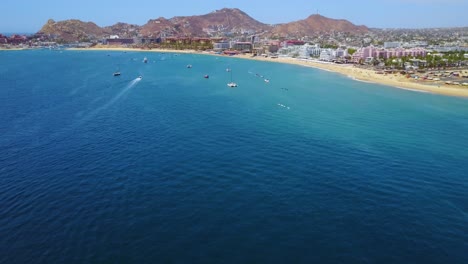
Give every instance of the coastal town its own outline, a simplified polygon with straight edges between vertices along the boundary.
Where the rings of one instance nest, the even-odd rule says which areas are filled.
[[[309,28],[302,28],[294,21],[285,30],[283,25],[271,26],[259,23],[237,9],[225,9],[212,12],[203,18],[207,21],[202,25],[198,25],[189,18],[180,17],[168,20],[162,18],[151,20],[143,27],[122,23],[106,28],[100,28],[96,25],[75,20],[57,22],[50,19],[39,32],[29,35],[12,34],[8,36],[0,35],[0,49],[67,49],[72,48],[152,50],[158,51],[181,51],[202,52],[206,54],[233,56],[301,64],[309,63],[314,66],[352,75],[356,79],[371,81],[377,81],[388,75],[389,81],[399,78],[400,82],[422,84],[435,86],[468,87],[468,28],[422,29],[370,29],[364,26],[356,26],[350,23],[327,18],[316,13],[303,21],[309,24]],[[356,70],[350,71],[349,66],[366,72],[356,77]],[[328,24],[330,28],[317,27],[321,24]],[[291,28],[298,29],[291,33]],[[330,64],[338,66],[332,68]]]

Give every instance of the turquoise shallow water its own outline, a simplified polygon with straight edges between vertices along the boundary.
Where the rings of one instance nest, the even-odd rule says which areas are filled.
[[[0,52],[0,263],[286,263],[468,263],[468,103],[466,99],[420,93],[353,81],[340,75],[305,67],[190,54],[57,51]],[[232,90],[225,85],[231,80],[226,68],[231,68],[238,87]],[[123,74],[119,77],[111,76],[118,67]],[[265,83],[257,74],[271,80]],[[143,56],[150,61],[142,64]]]

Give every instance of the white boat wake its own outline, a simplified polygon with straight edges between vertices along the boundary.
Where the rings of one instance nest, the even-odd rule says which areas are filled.
[[[81,119],[78,123],[80,124],[88,121],[94,117],[102,111],[106,109],[114,104],[131,89],[136,86],[136,85],[140,80],[141,82],[141,78],[137,78],[133,80],[123,89],[115,96],[105,104],[104,105],[97,108],[91,112]]]
[[[99,110],[100,111],[105,109],[112,105],[116,102],[132,88],[142,79],[140,78],[136,78],[138,79],[133,80],[119,93],[114,97],[107,103],[103,106],[95,110]]]
[[[91,120],[101,112],[115,103],[131,89],[136,86],[136,85],[141,79],[138,78],[133,80],[126,86],[116,95],[104,105],[97,108],[83,117],[77,121],[52,133],[49,134],[47,138],[45,138],[41,144],[46,144],[46,143],[55,141],[59,136],[67,135],[71,133],[71,131],[75,131],[75,128]],[[0,146],[4,143],[0,140]]]

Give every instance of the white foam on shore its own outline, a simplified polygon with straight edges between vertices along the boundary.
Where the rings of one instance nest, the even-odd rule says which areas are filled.
[[[339,73],[328,69],[322,68],[318,66],[312,65],[307,65],[299,64],[299,66],[307,67],[321,70],[334,73]]]
[[[376,82],[368,81],[359,79],[353,76],[347,75],[347,77],[353,80],[361,82],[373,84],[377,84]]]
[[[356,81],[372,84],[374,84],[388,86],[392,87],[409,91],[422,93],[426,93],[433,94],[433,93],[429,91],[416,89],[406,88],[399,86],[389,85],[385,84],[381,84],[376,82],[361,80],[355,77],[348,75],[347,76],[347,77]]]
[[[319,69],[324,70],[324,71],[336,73],[336,72],[331,70],[318,67],[315,68]]]
[[[428,91],[415,89],[407,88],[397,86],[393,86],[400,89],[416,92],[423,93],[428,93],[432,94],[432,92]]]

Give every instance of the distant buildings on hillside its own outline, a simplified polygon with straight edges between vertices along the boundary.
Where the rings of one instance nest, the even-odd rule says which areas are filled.
[[[398,48],[402,45],[401,44],[400,42],[384,42],[384,48],[387,49],[394,48]]]
[[[0,34],[0,44],[6,44],[17,45],[27,43],[28,41],[29,40],[27,36],[23,35],[12,35],[9,37]]]

